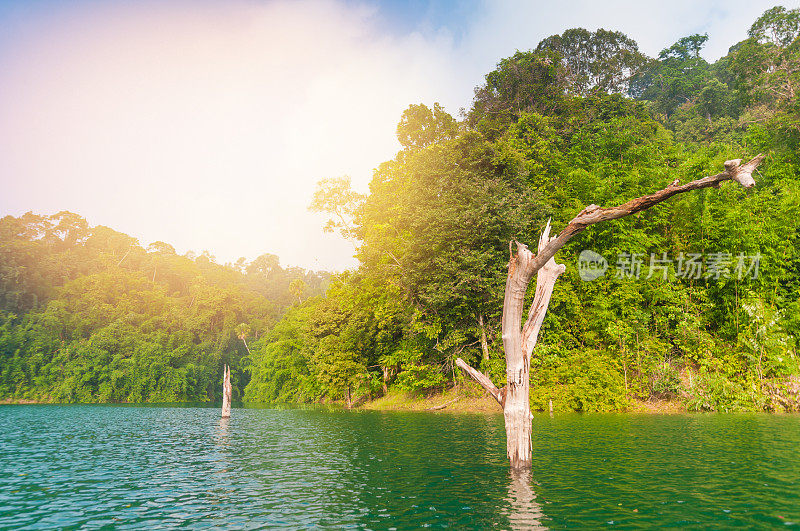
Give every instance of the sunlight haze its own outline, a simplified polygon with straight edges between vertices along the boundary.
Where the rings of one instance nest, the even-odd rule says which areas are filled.
[[[625,31],[650,57],[687,34],[707,32],[711,36],[703,55],[712,62],[745,37],[748,25],[774,1],[662,2],[581,2],[553,2],[469,2],[451,19],[422,3],[309,1],[303,2],[109,2],[0,4],[0,214],[77,212],[94,225],[106,225],[139,239],[143,246],[158,239],[173,244],[180,253],[209,251],[222,263],[274,252],[283,264],[338,271],[355,265],[352,244],[321,230],[327,216],[307,211],[317,180],[350,174],[357,190],[366,192],[373,168],[397,153],[396,124],[408,104],[441,102],[453,116],[470,105],[472,90],[502,57],[535,47],[542,38],[574,26]]]

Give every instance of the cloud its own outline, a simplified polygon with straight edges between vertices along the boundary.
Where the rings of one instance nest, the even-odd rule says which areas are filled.
[[[201,6],[150,4],[147,10],[129,3],[75,11],[47,28],[33,27],[40,37],[18,45],[13,58],[0,81],[7,90],[0,98],[0,140],[11,149],[0,174],[4,190],[0,206],[5,212],[74,210],[95,223],[106,224],[139,237],[144,242],[162,240],[174,243],[179,250],[209,249],[222,261],[269,252],[280,255],[284,264],[340,269],[354,264],[352,247],[335,236],[321,234],[323,218],[306,210],[317,179],[350,173],[357,187],[365,190],[373,168],[396,153],[395,126],[405,105],[434,93],[447,46],[414,35],[390,39],[372,31],[375,10],[323,2],[254,4],[242,2]]]
[[[453,114],[470,102],[473,89],[501,58],[533,47],[543,38],[571,27],[619,29],[640,42],[642,49],[652,56],[684,34],[709,32],[708,56],[713,60],[746,35],[746,29],[769,4],[750,1],[645,3],[576,1],[560,2],[488,2],[452,20],[428,14],[413,31],[389,32],[380,4],[319,1],[261,3],[235,0],[227,2],[75,3],[38,4],[0,13],[0,23],[9,30],[0,39],[0,141],[2,151],[0,213],[20,214],[28,210],[49,214],[66,209],[85,215],[92,224],[106,224],[148,243],[159,239],[173,244],[180,252],[209,250],[222,262],[269,252],[280,255],[282,263],[320,269],[340,269],[354,265],[352,246],[335,236],[322,234],[323,216],[306,211],[315,184],[320,178],[350,174],[357,189],[366,190],[373,168],[396,153],[395,125],[408,103],[441,101]]]

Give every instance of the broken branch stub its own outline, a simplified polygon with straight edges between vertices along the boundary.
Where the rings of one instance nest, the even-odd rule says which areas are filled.
[[[456,358],[456,365],[467,373],[478,383],[503,407],[505,402],[505,387],[502,389],[498,389],[488,377],[470,366],[460,358]]]

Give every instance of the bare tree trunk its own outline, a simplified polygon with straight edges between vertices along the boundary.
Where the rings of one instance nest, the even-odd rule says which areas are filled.
[[[131,247],[129,247],[127,251],[120,261],[118,262],[117,266],[120,266],[125,259],[128,255],[130,253]]]
[[[523,244],[517,244],[518,250],[515,262],[509,266],[503,312],[503,339],[506,356],[506,392],[504,410],[507,444],[507,455],[513,468],[529,468],[531,464],[531,423],[532,415],[530,410],[529,391],[530,358],[546,313],[556,280],[565,270],[565,265],[556,264],[554,258],[550,258],[538,272],[536,291],[525,326],[520,330],[519,324],[522,320],[524,298],[530,279],[526,274],[525,264],[535,257]],[[550,225],[549,221],[541,236],[538,248],[539,253],[550,243]]]
[[[565,266],[554,262],[554,254],[573,237],[595,223],[621,218],[647,209],[677,194],[713,186],[718,188],[723,181],[734,180],[747,189],[755,185],[751,174],[765,157],[759,155],[742,166],[740,159],[725,162],[725,171],[681,185],[677,179],[663,190],[630,201],[617,207],[607,208],[591,205],[580,212],[559,235],[551,238],[549,221],[541,236],[536,256],[519,242],[510,242],[510,256],[503,308],[502,331],[506,363],[506,386],[499,390],[488,378],[458,358],[455,363],[476,380],[503,407],[507,440],[507,455],[513,468],[518,469],[531,467],[531,418],[529,395],[530,360],[545,316],[556,280],[565,270]],[[527,318],[521,329],[525,294],[533,275],[537,276],[536,293]],[[516,243],[517,253],[513,253],[513,244]]]
[[[382,367],[382,385],[383,393],[384,395],[388,394],[388,387],[389,371],[390,371],[389,367]]]
[[[485,329],[483,314],[478,314],[478,322],[480,330],[481,336],[480,338],[483,357],[484,360],[488,361],[489,357],[488,344]]]
[[[226,418],[230,417],[231,413],[231,407],[232,389],[230,381],[230,368],[225,364],[223,387],[222,418]]]

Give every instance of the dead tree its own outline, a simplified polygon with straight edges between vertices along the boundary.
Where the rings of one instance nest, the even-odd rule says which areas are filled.
[[[555,263],[554,254],[571,239],[591,225],[601,222],[620,218],[645,210],[680,193],[711,187],[719,187],[722,182],[732,179],[747,189],[755,184],[752,173],[765,157],[759,155],[742,166],[740,159],[724,162],[725,171],[681,185],[678,179],[659,192],[634,199],[620,206],[608,208],[590,205],[573,218],[559,235],[550,238],[550,222],[541,235],[536,255],[523,244],[515,241],[509,244],[510,254],[502,317],[502,335],[506,361],[506,385],[500,390],[487,377],[458,358],[455,363],[476,380],[503,408],[507,440],[507,455],[513,468],[529,468],[531,464],[531,415],[529,399],[529,383],[530,361],[556,280],[565,270],[565,265]],[[522,325],[525,294],[533,275],[537,275],[536,292],[526,320]],[[517,252],[512,252],[515,243]]]
[[[230,381],[230,368],[225,364],[223,386],[222,418],[226,418],[230,417],[231,413],[231,409],[232,387]]]

